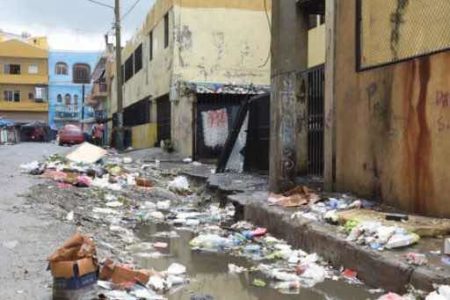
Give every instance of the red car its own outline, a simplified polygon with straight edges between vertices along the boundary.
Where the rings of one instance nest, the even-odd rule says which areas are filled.
[[[66,125],[61,129],[59,130],[58,134],[58,138],[57,140],[59,145],[69,144],[73,145],[76,144],[80,144],[84,142],[85,140],[83,132],[78,126],[74,125]]]

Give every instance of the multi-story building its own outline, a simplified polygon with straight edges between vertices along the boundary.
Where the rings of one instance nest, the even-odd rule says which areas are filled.
[[[90,94],[87,99],[87,105],[91,106],[94,111],[95,122],[105,122],[108,118],[108,114],[110,101],[108,101],[111,94],[111,80],[113,73],[113,68],[115,67],[114,60],[114,50],[112,44],[106,44],[107,48],[101,55],[92,73],[92,82],[93,86]],[[107,130],[104,131],[104,141],[107,142],[109,135]]]
[[[288,0],[273,2],[273,31],[272,81],[270,186],[273,191],[284,190],[295,184],[296,175],[318,171],[309,168],[317,161],[327,190],[349,192],[413,213],[450,217],[449,192],[450,169],[446,163],[450,154],[450,33],[449,26],[450,2],[446,0],[425,1],[369,0],[346,1],[320,0]],[[326,48],[325,70],[320,73],[308,67],[307,58],[312,50],[307,47],[312,41],[308,34],[308,17],[311,13],[325,16]]]
[[[139,147],[152,146],[161,140],[170,139],[179,153],[199,159],[217,158],[230,130],[241,101],[251,96],[268,90],[270,82],[270,19],[271,1],[252,0],[240,1],[218,0],[158,0],[148,14],[144,24],[137,34],[128,42],[122,53],[122,65],[124,105],[124,124],[132,130],[133,147],[140,140]],[[117,103],[115,89],[113,87],[111,113],[115,113]]]
[[[78,125],[91,123],[94,118],[94,110],[86,104],[88,96],[91,92],[92,86],[91,75],[96,63],[100,56],[100,52],[64,51],[51,51],[49,55],[49,123],[52,128],[58,129],[67,124],[74,124]],[[83,126],[84,131],[89,131],[89,125]]]
[[[47,39],[44,37],[34,37],[20,36],[12,38],[10,36],[0,35],[0,117],[7,118],[12,120],[19,124],[34,121],[47,122],[48,118],[48,100],[47,96],[48,86],[48,50]]]

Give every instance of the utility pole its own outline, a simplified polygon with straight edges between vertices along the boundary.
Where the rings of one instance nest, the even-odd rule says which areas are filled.
[[[123,117],[123,102],[122,83],[123,81],[121,69],[122,64],[121,59],[121,27],[120,4],[120,0],[115,0],[115,5],[114,9],[115,15],[115,23],[116,45],[116,71],[117,105],[117,122],[116,127],[114,131],[116,135],[115,140],[116,148],[119,150],[124,150],[124,140]]]

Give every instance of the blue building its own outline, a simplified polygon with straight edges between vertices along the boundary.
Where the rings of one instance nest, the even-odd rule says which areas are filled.
[[[101,55],[101,52],[63,51],[50,51],[48,60],[49,72],[49,125],[54,129],[58,129],[67,124],[74,124],[78,125],[88,132],[91,124],[94,122],[94,112],[92,107],[86,105],[87,97],[91,92],[92,88],[92,84],[91,75]]]

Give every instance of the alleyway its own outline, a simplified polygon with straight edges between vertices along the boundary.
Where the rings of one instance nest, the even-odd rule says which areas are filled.
[[[379,293],[371,294],[362,284],[351,284],[339,276],[339,271],[328,270],[328,279],[309,288],[304,288],[290,295],[281,293],[272,287],[270,279],[259,271],[230,274],[227,265],[232,264],[252,269],[262,263],[270,265],[277,261],[259,260],[254,255],[244,258],[241,250],[230,255],[221,251],[194,251],[188,243],[199,234],[215,231],[219,221],[207,221],[200,218],[202,225],[192,226],[188,224],[174,226],[174,219],[186,212],[208,215],[222,221],[227,219],[232,222],[233,208],[229,207],[221,212],[217,210],[217,203],[211,203],[206,206],[194,204],[211,198],[201,187],[193,187],[195,194],[179,198],[163,188],[147,190],[131,188],[115,192],[97,188],[61,188],[56,183],[43,179],[36,179],[26,174],[20,174],[18,166],[22,163],[37,160],[54,153],[67,152],[68,149],[48,144],[22,144],[1,148],[2,174],[1,184],[5,187],[1,205],[1,257],[2,269],[1,277],[5,284],[2,299],[50,299],[52,279],[50,273],[46,271],[46,257],[75,231],[75,223],[83,233],[93,234],[101,260],[110,257],[115,260],[134,263],[138,268],[165,270],[174,262],[186,266],[189,283],[171,289],[163,295],[169,299],[188,299],[197,295],[209,295],[217,299],[376,299]],[[154,181],[163,186],[176,174],[176,164],[160,168],[151,167],[151,172],[146,171],[147,177],[152,172]],[[149,219],[145,212],[153,213],[150,202],[160,205],[160,201],[172,197],[172,206],[163,210],[166,222],[162,222],[155,217]],[[103,200],[114,195],[125,204],[121,207],[112,209]],[[256,278],[266,281],[268,287],[257,287],[252,284]],[[142,161],[137,161],[125,167],[132,170],[142,166]],[[167,247],[156,251],[152,246],[156,243],[168,243]],[[131,157],[143,157],[144,151],[126,154]],[[67,213],[74,211],[74,220],[67,220]],[[19,194],[25,194],[31,191],[24,199]]]

